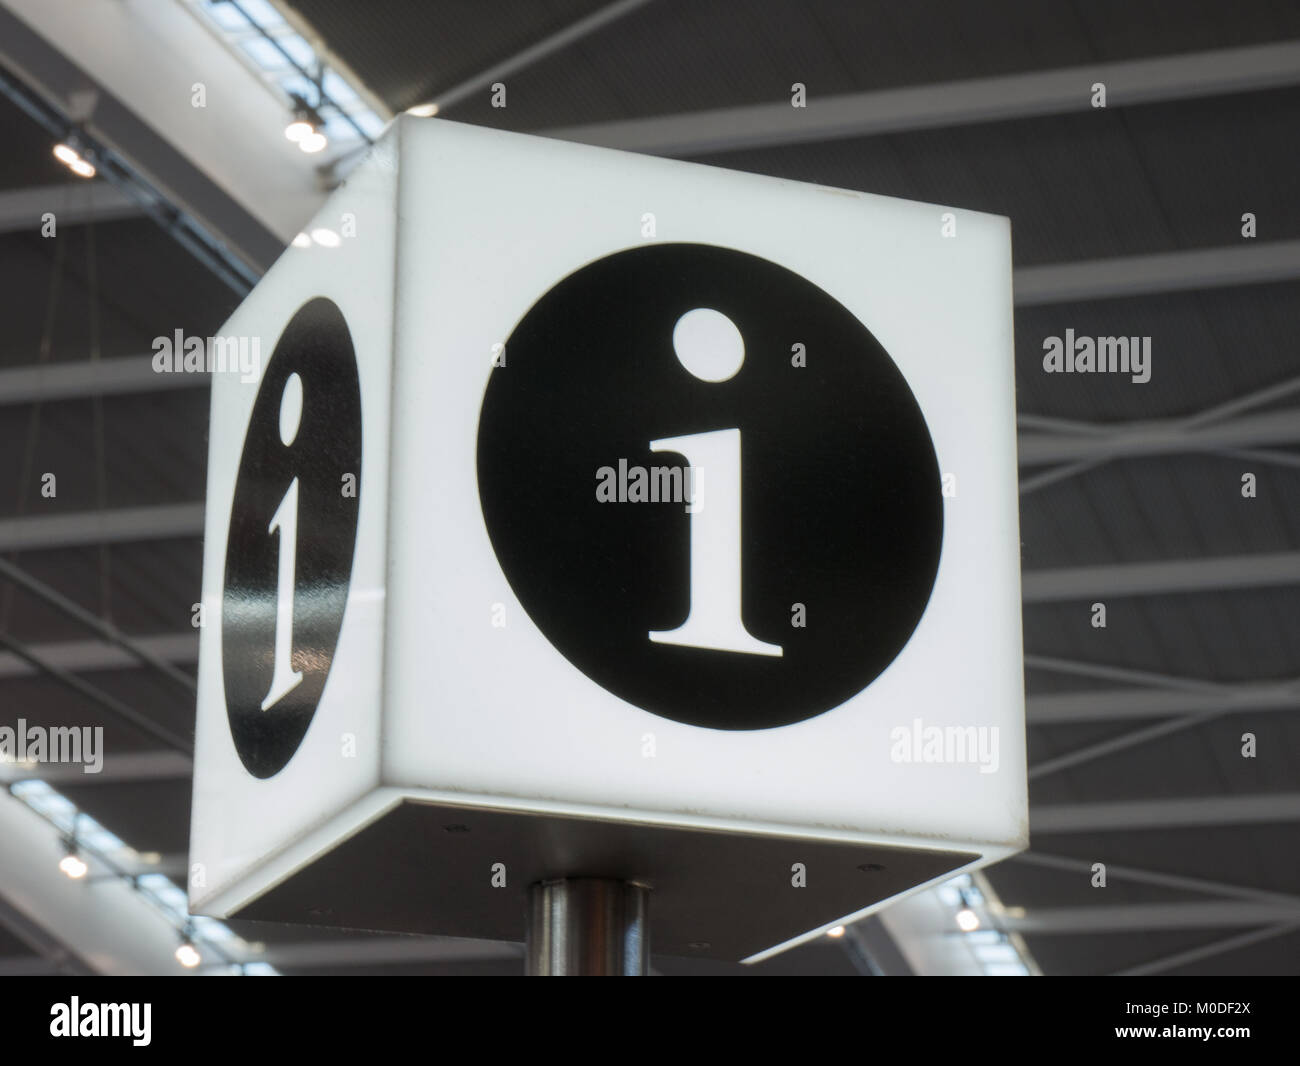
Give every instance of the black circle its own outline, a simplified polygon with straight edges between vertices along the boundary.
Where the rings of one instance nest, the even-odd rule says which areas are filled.
[[[806,279],[766,259],[716,246],[675,242],[622,251],[590,263],[562,280],[532,306],[506,341],[503,363],[491,371],[480,414],[477,454],[479,495],[487,531],[506,578],[530,618],[569,662],[606,689],[637,707],[680,722],[719,729],[762,729],[802,721],[840,705],[870,684],[902,650],[923,614],[937,573],[943,526],[940,474],[925,419],[902,374],[868,329],[838,301]],[[656,643],[647,634],[682,625],[690,608],[690,516],[680,502],[598,502],[597,470],[625,459],[629,466],[686,468],[685,457],[649,449],[652,441],[734,427],[741,436],[741,619],[753,638],[782,647],[781,657]],[[726,314],[744,338],[745,362],[730,380],[709,383],[692,375],[674,354],[673,333],[680,316],[701,307]]]
[[[329,299],[315,298],[301,307],[286,326],[268,362],[250,417],[237,477],[227,545],[222,614],[222,664],[229,724],[239,759],[254,777],[267,778],[279,772],[295,754],[312,720],[330,672],[348,598],[359,511],[362,448],[360,387],[353,343],[341,310]],[[296,479],[298,483],[290,667],[303,678],[263,711],[274,677],[282,527],[270,533],[270,526]],[[301,387],[301,416],[287,446],[281,437],[281,404],[294,374]]]

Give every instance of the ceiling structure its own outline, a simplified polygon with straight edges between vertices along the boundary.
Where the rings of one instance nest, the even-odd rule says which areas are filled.
[[[275,9],[345,71],[381,115],[434,104],[441,117],[1010,216],[1016,260],[1016,355],[1032,850],[986,872],[997,926],[1017,936],[1044,974],[1294,974],[1300,952],[1300,478],[1300,141],[1300,6],[1280,1],[1155,3],[1001,0],[977,5],[702,0],[514,0],[487,5],[297,0]],[[241,299],[241,275],[263,271],[346,168],[327,153],[312,165],[267,147],[288,118],[279,101],[209,46],[177,78],[239,88],[263,125],[239,122],[216,148],[135,85],[111,35],[97,53],[76,35],[66,4],[0,4],[0,73],[13,90],[0,98],[0,260],[6,327],[0,346],[0,653],[0,722],[103,724],[106,747],[135,756],[94,781],[51,782],[74,804],[182,885],[187,867],[189,770],[206,456],[207,389],[201,377],[142,372],[155,336],[212,336]],[[519,973],[519,946],[232,923],[281,973]],[[748,969],[754,973],[851,973],[917,970],[905,922],[886,917]],[[86,127],[150,187],[163,216],[107,181],[77,182],[50,154],[55,138],[32,107],[68,117],[71,91],[95,86],[100,98]],[[1043,373],[1043,340],[1069,329],[1081,335],[1151,337],[1151,380]],[[0,877],[0,972],[86,967],[87,948],[7,902]],[[195,34],[202,2],[171,1],[134,11],[159,34]],[[656,957],[659,972],[734,972],[739,968]],[[793,83],[807,86],[806,113],[788,106]],[[60,218],[57,241],[40,235],[44,211]],[[1107,864],[1107,887],[1093,888],[1094,863]],[[506,85],[507,107],[491,106],[493,84]],[[1092,107],[1096,82],[1107,84],[1107,107]],[[57,495],[42,496],[43,474],[56,474]]]

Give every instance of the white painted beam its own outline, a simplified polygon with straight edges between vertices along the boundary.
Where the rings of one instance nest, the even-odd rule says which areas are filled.
[[[1300,442],[1300,410],[1285,409],[1227,419],[1210,425],[1187,427],[1185,418],[1093,426],[1088,433],[1020,433],[1018,440],[1018,459],[1021,467],[1098,459],[1207,451],[1228,448]]]
[[[1052,908],[1031,910],[1022,917],[1005,916],[1001,919],[1005,929],[1025,934],[1084,934],[1201,929],[1225,929],[1237,927],[1255,927],[1282,922],[1300,922],[1300,906],[1240,901],[1206,901],[1202,902],[1169,902],[1134,904],[1100,904],[1092,906]]]
[[[1014,300],[1017,307],[1083,302],[1148,294],[1210,289],[1296,280],[1300,277],[1300,240],[1257,243],[1253,241],[1237,247],[1223,247],[1025,267],[1014,271]]]
[[[1031,834],[1054,834],[1173,828],[1193,828],[1233,825],[1300,822],[1300,793],[1256,793],[1171,799],[1031,806]]]
[[[1227,882],[1167,873],[1107,862],[1107,874],[1110,883],[1134,882],[1190,892],[1300,908],[1300,896],[1268,891]],[[1008,861],[1087,876],[1092,874],[1092,861],[1028,850],[1011,857]]]
[[[107,641],[90,639],[32,644],[28,650],[42,661],[72,673],[81,673],[127,669],[147,668],[139,657]],[[196,629],[189,632],[161,634],[133,638],[133,642],[148,653],[165,662],[188,665],[198,662],[199,640]],[[41,671],[11,652],[0,651],[0,678],[34,676]]]
[[[1106,596],[1134,596],[1228,589],[1300,585],[1300,551],[1168,561],[1156,561],[1028,571],[1022,575],[1022,601],[1027,604],[1081,600]]]
[[[1026,702],[1027,720],[1033,725],[1049,725],[1085,722],[1131,720],[1202,712],[1275,711],[1300,709],[1300,690],[1294,681],[1265,681],[1226,685],[1221,692],[1198,692],[1140,688],[1095,689],[1029,697]]]
[[[190,388],[207,388],[211,382],[208,373],[158,373],[153,368],[151,356],[125,356],[93,361],[84,360],[26,365],[0,370],[0,406],[88,398],[94,396],[131,395]]]
[[[0,552],[9,551],[40,550],[124,542],[199,537],[203,534],[204,506],[201,502],[127,508],[97,512],[85,512],[0,519]]]
[[[280,968],[345,969],[356,966],[457,962],[481,960],[519,960],[522,973],[523,946],[519,944],[481,940],[420,936],[393,936],[356,939],[274,944],[260,954],[248,953],[238,958],[242,962],[263,961]]]
[[[86,773],[81,765],[63,764],[40,764],[28,766],[0,761],[0,786],[29,779],[39,779],[56,788],[69,785],[81,786],[108,785],[126,782],[188,781],[193,775],[192,759],[176,751],[114,752],[110,750],[104,753],[103,765],[99,773]]]

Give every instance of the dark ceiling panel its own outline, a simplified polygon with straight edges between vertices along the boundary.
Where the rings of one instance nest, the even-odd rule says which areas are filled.
[[[1185,965],[1168,969],[1167,974],[1174,977],[1199,976],[1245,977],[1266,976],[1295,976],[1300,952],[1300,932],[1294,931],[1220,953],[1208,958],[1190,961]]]
[[[1300,335],[1300,282],[1282,283],[1019,309],[1016,314],[1017,411],[1104,423],[1192,415],[1232,399],[1282,383],[1300,372],[1300,356],[1291,338]],[[1043,362],[1048,338],[1064,338],[1070,328],[1076,337],[1150,337],[1150,379],[1141,383],[1122,373],[1077,373],[1045,372]]]
[[[1159,737],[1036,779],[1031,785],[1031,805],[1087,802],[1114,802],[1284,792],[1295,787],[1295,756],[1284,747],[1292,737],[1283,711],[1235,713]],[[1242,758],[1242,734],[1249,731],[1264,739],[1254,758]],[[1062,742],[1063,729],[1051,731],[1062,753],[1088,748],[1088,743]],[[1151,722],[1133,721],[1109,729],[1116,737],[1145,728]]]
[[[107,710],[100,704],[50,678],[42,677],[6,678],[1,683],[0,726],[14,727],[19,718],[30,727],[55,728],[103,728],[102,745],[99,750],[109,765],[114,755],[169,750],[161,748],[159,740]],[[194,727],[194,697],[185,695],[177,685],[140,669],[94,674],[79,674],[80,678],[181,738],[192,738]],[[116,789],[116,784],[99,785],[90,775],[87,782],[97,788]]]
[[[7,99],[0,95],[0,130],[4,131],[5,150],[0,153],[0,189],[5,190],[40,186],[67,182],[69,171],[52,156],[55,140]]]
[[[106,397],[102,400],[104,427],[104,506],[114,508],[202,501],[206,487],[203,475],[207,456],[208,389],[198,388]],[[14,460],[0,467],[0,519],[20,515],[35,516],[94,511],[98,505],[97,442],[92,399],[51,402],[41,405],[38,415],[33,405],[0,407],[0,452]],[[43,478],[53,473],[53,483]]]
[[[13,935],[2,925],[0,925],[0,968],[5,963],[20,959],[35,958],[35,953],[30,950],[24,942]]]
[[[1154,962],[1158,959],[1203,947],[1216,941],[1241,934],[1241,928],[1219,930],[1207,929],[1168,931],[1127,931],[1080,934],[1033,934],[1025,938],[1029,948],[1045,972],[1056,976],[1106,976]],[[1194,967],[1194,972],[1205,972],[1198,967]]]
[[[94,227],[92,261],[87,226],[66,228],[59,239],[42,238],[38,229],[0,234],[0,279],[5,287],[6,329],[0,339],[0,367],[28,365],[38,362],[47,321],[52,323],[50,359],[54,361],[83,361],[89,358],[92,326],[90,290],[96,286],[101,357],[150,353],[154,337],[171,337],[178,328],[198,337],[214,333],[239,302],[232,292],[147,217],[97,223]]]
[[[1300,864],[1295,863],[1295,843],[1300,827],[1295,824],[1280,823],[1263,825],[1204,826],[1154,829],[1137,826],[1105,833],[1035,834],[1032,847],[1045,853],[1095,861],[1281,893],[1300,894]]]
[[[1134,670],[1147,670],[1182,677],[1223,682],[1278,679],[1299,675],[1294,648],[1300,645],[1300,588],[1242,589],[1174,593],[1164,596],[1109,596],[1100,592],[1068,604],[1026,605],[1024,621],[1025,645],[1027,654],[1097,663]],[[1092,628],[1091,603],[1106,602],[1106,628]]]
[[[199,600],[201,584],[202,543],[198,538],[121,543],[109,546],[107,562],[111,579],[108,616],[125,633],[139,635],[191,632],[192,604]],[[24,552],[13,559],[25,572],[93,613],[104,613],[101,601],[101,574],[104,561],[98,546]],[[8,617],[11,635],[28,642],[87,639],[87,629],[22,589],[14,589]],[[0,604],[4,604],[4,590],[14,588],[8,581],[0,580]]]

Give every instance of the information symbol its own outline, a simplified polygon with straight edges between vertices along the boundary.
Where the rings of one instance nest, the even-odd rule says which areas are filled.
[[[869,685],[904,648],[926,608],[937,572],[944,528],[938,460],[923,415],[898,367],[861,321],[825,291],[785,267],[736,250],[698,244],[657,244],[619,252],[582,267],[539,298],[508,337],[509,365],[492,370],[480,413],[476,470],[484,522],[503,572],[528,616],[562,655],[597,684],[636,707],[685,723],[724,730],[787,726],[836,708]],[[696,481],[692,506],[677,499],[603,498],[595,492],[600,469],[647,470],[663,484]],[[791,360],[794,345],[804,345],[806,366]],[[791,625],[796,603],[807,625]]]
[[[362,478],[360,386],[352,340],[340,310],[333,302],[319,297],[304,305],[285,327],[263,374],[248,426],[237,477],[228,538],[222,608],[222,672],[232,738],[243,765],[257,778],[277,774],[295,754],[311,723],[331,669],[345,611],[354,555]],[[344,495],[342,487],[346,475],[355,475],[357,492]]]
[[[653,441],[649,445],[653,452],[677,452],[685,457],[690,467],[692,490],[690,608],[685,623],[671,631],[650,631],[649,639],[661,643],[751,654],[782,655],[782,647],[759,640],[746,630],[741,615],[741,583],[743,543],[741,516],[741,438],[739,429],[730,428]],[[673,347],[679,361],[695,378],[714,383],[730,380],[740,370],[744,360],[743,339],[732,321],[715,309],[697,308],[679,318],[673,332]],[[705,517],[703,482],[705,470],[708,474],[709,507]]]

